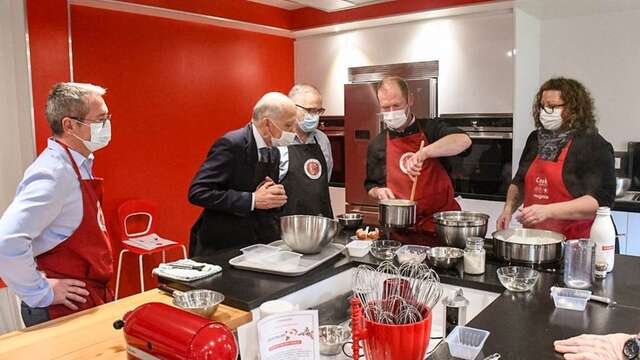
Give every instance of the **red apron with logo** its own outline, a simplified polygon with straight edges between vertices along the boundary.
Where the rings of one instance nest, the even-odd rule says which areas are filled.
[[[450,177],[438,159],[430,158],[423,161],[423,167],[417,182],[415,195],[416,207],[416,229],[431,234],[435,234],[435,224],[432,218],[433,213],[460,210],[460,205],[454,200],[454,192]],[[420,128],[418,133],[403,137],[391,139],[388,133],[386,140],[386,156],[387,186],[398,199],[410,199],[413,182],[403,170],[410,154],[419,150],[421,140],[426,147],[430,142]]]
[[[565,185],[562,174],[564,165],[568,151],[572,144],[573,140],[570,140],[562,150],[558,157],[557,161],[547,160],[541,160],[538,155],[531,164],[526,174],[524,182],[524,207],[536,204],[543,205],[568,201],[575,199],[569,192]],[[571,220],[549,219],[531,226],[532,228],[553,231],[561,233],[569,240],[574,239],[589,238],[593,219],[587,220]]]
[[[64,279],[76,279],[86,283],[86,289],[89,293],[85,303],[72,302],[81,310],[87,309],[113,300],[112,292],[107,285],[113,273],[113,262],[111,246],[105,223],[101,205],[103,192],[102,179],[82,179],[78,168],[67,146],[60,144],[65,148],[81,186],[83,205],[83,216],[80,224],[72,235],[54,248],[36,258],[38,269],[44,272],[47,278]],[[49,314],[52,319],[70,314],[75,312],[63,305],[49,305]]]

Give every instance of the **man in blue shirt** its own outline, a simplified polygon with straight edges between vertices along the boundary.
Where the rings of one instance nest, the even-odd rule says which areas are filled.
[[[54,85],[47,99],[46,116],[53,134],[44,150],[25,172],[14,199],[0,219],[0,277],[22,300],[22,315],[26,325],[30,326],[47,320],[109,301],[111,297],[106,285],[113,271],[110,245],[100,204],[102,196],[101,179],[95,179],[92,174],[93,152],[107,145],[111,135],[111,124],[107,106],[102,97],[106,89],[89,84],[71,83],[59,83]]]

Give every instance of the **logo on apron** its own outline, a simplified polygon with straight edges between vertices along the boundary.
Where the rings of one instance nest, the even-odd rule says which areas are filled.
[[[315,180],[319,178],[322,174],[322,168],[321,163],[316,159],[312,158],[307,160],[304,164],[304,171],[307,176],[311,179]]]
[[[549,198],[548,192],[549,194],[548,182],[547,178],[543,176],[537,176],[535,179],[536,185],[535,183],[533,197],[540,200],[548,200]]]
[[[105,232],[107,231],[106,224],[103,212],[101,206],[100,202],[98,201],[96,205],[97,209],[97,222],[99,227],[101,231]]]
[[[409,163],[410,158],[415,154],[412,152],[407,152],[403,154],[402,154],[399,160],[399,166],[401,170],[403,173],[408,175]]]

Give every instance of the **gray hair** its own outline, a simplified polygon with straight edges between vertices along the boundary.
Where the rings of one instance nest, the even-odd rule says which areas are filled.
[[[46,117],[50,127],[54,135],[59,135],[63,133],[62,120],[65,117],[72,117],[82,119],[88,114],[90,110],[87,98],[92,95],[97,96],[102,96],[106,93],[106,89],[92,84],[80,83],[57,83],[52,88],[47,98],[46,109]]]
[[[254,107],[252,117],[252,121],[258,121],[263,118],[267,117],[275,119],[281,118],[286,109],[285,108],[286,105],[289,104],[293,105],[290,99],[283,94],[278,92],[271,92],[266,94],[258,101]]]
[[[288,97],[292,99],[309,93],[314,95],[321,96],[320,92],[319,91],[315,86],[308,84],[301,83],[299,84],[295,84],[291,89],[289,92]]]

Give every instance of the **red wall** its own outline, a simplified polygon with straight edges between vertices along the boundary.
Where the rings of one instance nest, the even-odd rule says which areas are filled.
[[[227,131],[243,126],[249,121],[253,105],[261,95],[268,91],[287,91],[293,85],[293,39],[212,26],[78,6],[72,6],[71,11],[74,81],[95,83],[109,89],[105,99],[113,116],[113,139],[108,147],[96,153],[94,174],[105,178],[105,212],[114,244],[114,255],[116,259],[120,249],[117,237],[116,208],[125,199],[139,197],[155,200],[159,205],[158,234],[188,244],[190,227],[201,211],[187,202],[187,193],[190,182],[214,140]],[[32,34],[31,49],[35,109],[43,109],[49,87],[56,81],[69,81],[63,75],[63,68],[68,72],[68,50],[62,46],[62,39],[66,43],[66,1],[28,0],[29,27],[42,32]],[[124,263],[125,270],[121,287],[122,296],[139,290],[137,259],[130,255]],[[36,111],[36,136],[39,152],[50,135],[43,111]],[[156,257],[145,262],[146,273],[160,259]],[[145,280],[148,289],[155,283],[150,275]],[[177,259],[177,252],[170,255],[170,259]]]

